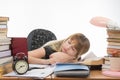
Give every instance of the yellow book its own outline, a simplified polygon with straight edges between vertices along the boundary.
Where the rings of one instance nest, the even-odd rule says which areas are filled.
[[[5,22],[9,21],[9,17],[0,16],[0,22]]]

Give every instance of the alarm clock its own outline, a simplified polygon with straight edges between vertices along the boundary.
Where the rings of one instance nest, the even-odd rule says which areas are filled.
[[[23,52],[19,52],[21,53],[17,53],[13,58],[13,69],[16,73],[21,75],[26,73],[28,71],[29,67],[29,65],[27,57]]]

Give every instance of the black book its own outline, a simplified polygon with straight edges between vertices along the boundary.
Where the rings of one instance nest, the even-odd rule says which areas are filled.
[[[60,77],[85,77],[89,76],[90,72],[90,70],[88,66],[82,64],[76,63],[58,63],[60,64],[56,64],[56,67],[54,71],[55,76]]]

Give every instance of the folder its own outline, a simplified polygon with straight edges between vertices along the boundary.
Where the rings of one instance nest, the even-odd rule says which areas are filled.
[[[88,66],[82,64],[76,63],[60,63],[56,64],[56,69],[55,67],[54,72],[55,76],[60,77],[85,77],[89,76],[90,72],[90,70]]]

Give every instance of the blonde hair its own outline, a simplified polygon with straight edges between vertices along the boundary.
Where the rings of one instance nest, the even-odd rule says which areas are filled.
[[[74,47],[75,47],[77,51],[76,58],[77,58],[88,51],[90,46],[90,43],[88,39],[84,34],[80,33],[76,33],[68,37],[65,41],[69,39],[76,42],[76,43]]]
[[[80,58],[78,57],[80,56],[88,51],[90,46],[90,43],[87,37],[84,37],[86,36],[81,33],[76,33],[63,40],[59,40],[58,42],[58,40],[54,40],[47,43],[42,47],[47,46],[49,46],[47,45],[52,46],[50,47],[57,51],[61,51],[61,46],[64,41],[68,40],[68,39],[76,41],[75,42],[75,46],[74,46],[77,51],[76,58]]]

